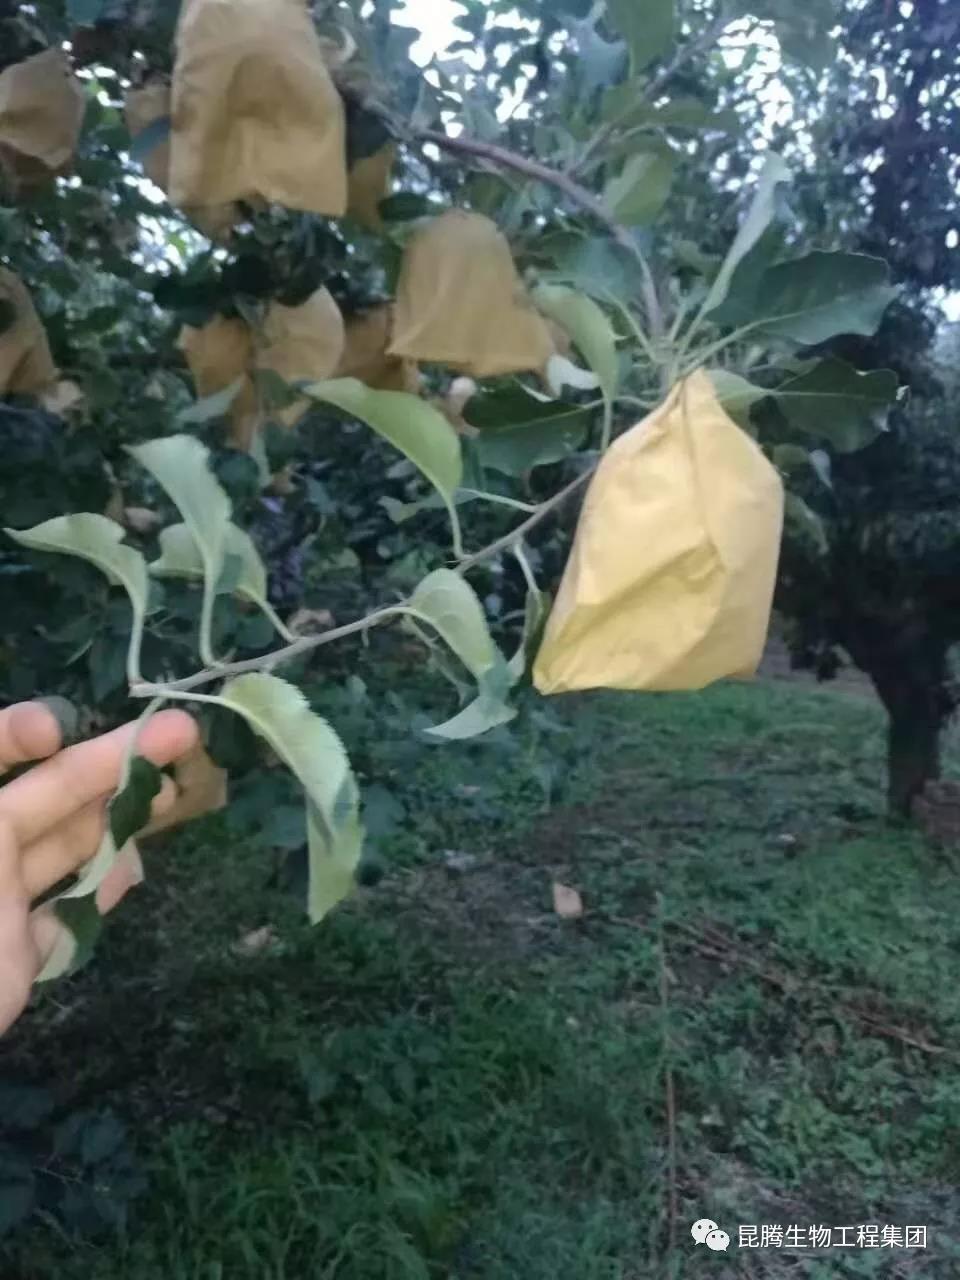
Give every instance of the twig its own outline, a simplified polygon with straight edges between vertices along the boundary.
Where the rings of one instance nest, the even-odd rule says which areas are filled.
[[[461,561],[457,569],[460,574],[464,574],[478,565],[519,544],[525,535],[568,498],[594,474],[595,466],[579,476],[553,497],[540,505],[535,513],[518,527],[483,550]]]
[[[659,986],[663,1052],[663,1061],[667,1130],[667,1171],[668,1191],[667,1214],[667,1258],[672,1258],[675,1246],[676,1226],[678,1215],[678,1203],[677,1180],[678,1172],[675,1086],[672,1064],[672,1049],[670,1032],[669,977],[665,936],[665,914],[663,897],[657,894]]]
[[[368,629],[404,612],[403,607],[397,606],[380,610],[350,624],[313,636],[305,636],[282,648],[264,656],[229,664],[223,664],[179,681],[162,684],[141,683],[132,685],[129,692],[132,697],[155,697],[186,692],[216,681],[252,672],[262,671],[292,660],[321,646]]]
[[[136,682],[130,686],[130,696],[136,698],[168,697],[190,692],[208,684],[252,672],[267,671],[330,643],[367,630],[399,616],[412,613],[408,604],[399,604],[381,609],[349,624],[312,636],[306,636],[266,655],[233,663],[223,663],[178,681],[167,683]],[[462,560],[456,569],[461,574],[519,544],[523,538],[592,476],[595,467],[583,473],[553,497],[539,505],[526,521],[509,533],[475,554]]]
[[[570,176],[582,173],[596,152],[602,148],[616,132],[623,120],[635,111],[643,103],[655,103],[678,72],[695,56],[709,48],[722,34],[732,20],[722,7],[721,12],[699,35],[679,48],[673,58],[652,79],[624,113],[600,127],[575,164],[569,171]]]

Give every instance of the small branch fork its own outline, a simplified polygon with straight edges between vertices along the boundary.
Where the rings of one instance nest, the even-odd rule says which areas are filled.
[[[407,605],[396,605],[377,610],[361,619],[315,636],[304,636],[267,655],[234,663],[218,664],[182,680],[160,684],[141,682],[131,684],[130,695],[136,698],[157,698],[188,693],[211,683],[257,671],[266,671],[311,652],[320,647],[383,624],[407,613]],[[464,574],[503,553],[521,546],[525,536],[556,510],[590,479],[595,469],[591,467],[551,498],[542,503],[526,521],[506,535],[482,550],[460,562],[456,572]]]

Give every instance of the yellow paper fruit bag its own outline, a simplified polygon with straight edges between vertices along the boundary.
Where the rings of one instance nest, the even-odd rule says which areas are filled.
[[[391,142],[370,155],[357,160],[349,170],[348,179],[348,199],[347,214],[370,231],[379,232],[385,227],[378,205],[390,195],[392,184],[392,177],[396,156],[396,144]]]
[[[700,689],[722,678],[753,676],[762,657],[768,629],[782,533],[784,495],[779,475],[757,446],[724,412],[708,375],[698,372],[675,387],[665,402],[644,421],[616,441],[602,461],[587,493],[573,548],[534,670],[536,688],[546,694],[597,688],[661,691]]]
[[[454,209],[431,220],[411,238],[404,255],[398,289],[392,356],[450,365],[475,378],[542,370],[555,350],[547,324],[532,305],[517,273],[507,240],[489,217]]]
[[[238,447],[248,448],[256,429],[257,421],[257,395],[251,372],[253,368],[254,346],[253,332],[244,319],[216,316],[202,327],[184,326],[179,341],[192,376],[197,397],[202,399],[224,390],[236,381],[241,380],[240,390],[230,406],[231,436]]]
[[[64,170],[73,158],[82,126],[86,101],[81,84],[73,74],[67,56],[60,50],[51,48],[9,67],[0,74],[0,161],[15,185],[32,185]]]
[[[178,761],[174,770],[177,795],[172,807],[161,817],[151,820],[147,827],[138,834],[144,839],[183,825],[209,813],[221,811],[228,803],[228,772],[217,766],[202,745],[198,745],[189,753]]]
[[[12,322],[0,330],[0,395],[36,395],[50,388],[57,380],[58,372],[52,358],[45,330],[37,314],[27,288],[13,272],[0,267],[0,310],[5,313],[12,308],[13,315]]]
[[[133,141],[147,129],[171,114],[171,90],[169,84],[161,80],[151,80],[138,89],[131,89],[126,95],[124,102],[124,115],[127,128]],[[141,163],[148,178],[166,194],[169,185],[170,141],[169,136],[159,140],[144,154]]]
[[[345,337],[343,316],[327,288],[319,288],[301,305],[294,307],[273,303],[269,308],[256,349],[255,362],[257,370],[272,371],[289,383],[301,380],[319,381],[333,377],[343,357]],[[292,428],[310,405],[307,400],[299,400],[289,407],[271,413],[271,417]]]
[[[419,389],[419,374],[415,362],[388,355],[393,323],[393,305],[384,303],[352,316],[346,321],[344,352],[335,376],[339,378],[356,378],[372,389],[401,391],[416,394]]]
[[[138,89],[129,90],[124,105],[125,120],[133,141],[148,128],[171,115],[172,90],[164,80],[151,80]],[[204,235],[213,240],[222,240],[228,237],[238,219],[237,204],[228,203],[217,206],[184,208],[183,213]],[[167,195],[169,188],[171,144],[169,135],[159,140],[142,156],[142,164],[145,172],[152,182]]]
[[[179,207],[203,207],[259,198],[290,208],[341,217],[347,206],[344,106],[324,60],[323,51],[304,0],[185,0],[178,24],[172,98],[172,122],[169,196]]]

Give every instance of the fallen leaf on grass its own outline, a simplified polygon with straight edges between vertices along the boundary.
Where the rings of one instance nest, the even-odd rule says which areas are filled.
[[[553,888],[553,905],[555,913],[560,917],[566,919],[580,919],[584,913],[583,901],[579,892],[575,889],[554,881]]]

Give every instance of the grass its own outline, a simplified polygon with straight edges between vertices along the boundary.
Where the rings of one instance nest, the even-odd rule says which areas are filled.
[[[292,900],[268,881],[266,855],[220,816],[202,823],[172,846],[89,970],[42,1001],[5,1046],[0,1071],[53,1080],[70,1106],[110,1105],[127,1121],[150,1182],[121,1232],[79,1243],[40,1219],[7,1238],[2,1280],[556,1280],[684,1280],[956,1277],[960,1270],[960,892],[956,859],[882,823],[882,719],[869,699],[761,683],[669,698],[587,698],[559,704],[565,724],[551,727],[565,755],[558,801],[545,813],[543,768],[532,753],[502,761],[499,746],[425,753],[414,771],[395,768],[389,780],[408,817],[381,843],[389,874],[316,931],[306,929]],[[737,1250],[737,1224],[927,1224],[929,1250]],[[688,1226],[708,1215],[735,1237],[728,1255],[693,1247]],[[582,920],[560,920],[550,908],[553,880],[578,888],[587,907]],[[272,923],[271,945],[245,954],[236,942]],[[447,850],[473,855],[464,870],[447,869]]]

